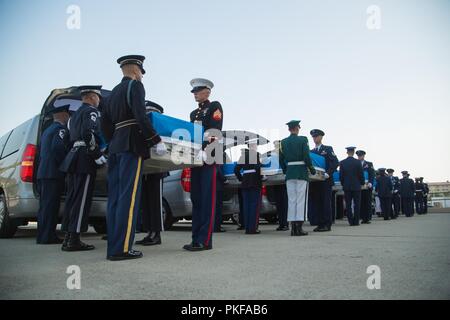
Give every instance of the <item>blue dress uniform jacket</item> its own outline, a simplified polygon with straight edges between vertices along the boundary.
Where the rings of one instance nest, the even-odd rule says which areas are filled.
[[[71,117],[68,125],[70,136],[70,143],[72,144],[72,148],[67,155],[60,168],[63,172],[76,173],[85,173],[92,174],[96,172],[97,167],[95,161],[97,159],[102,155],[99,145],[101,143],[100,134],[99,118],[100,116],[97,109],[87,104],[83,104]],[[84,143],[86,146],[77,146],[76,143]]]
[[[390,177],[386,176],[380,176],[377,180],[377,184],[376,189],[377,193],[380,198],[391,198],[393,193],[393,185],[392,180]]]
[[[206,100],[204,103],[199,104],[199,107],[190,113],[190,121],[193,123],[201,123],[203,127],[205,132],[210,129],[215,129],[221,131],[223,123],[223,111],[222,107],[220,103],[216,101],[211,102]],[[207,141],[203,141],[203,150],[210,143]]]
[[[350,225],[359,225],[360,220],[361,200],[361,187],[365,182],[363,168],[360,161],[352,157],[348,157],[340,162],[340,180],[344,190],[344,194],[346,206],[347,217]],[[352,210],[352,202],[353,204],[353,213]]]
[[[142,157],[144,160],[150,157],[149,148],[155,145],[161,141],[160,137],[154,130],[146,113],[145,104],[145,90],[143,84],[128,77],[124,77],[121,82],[112,91],[105,105],[102,117],[102,130],[106,140],[109,144],[108,149],[110,154],[114,154],[124,152],[131,152]]]
[[[344,191],[361,191],[361,186],[365,184],[363,169],[360,162],[356,159],[352,157],[348,157],[348,158],[340,162],[340,180],[343,187]]]
[[[206,248],[212,248],[212,233],[214,228],[216,204],[217,200],[216,196],[217,192],[217,168],[216,164],[210,165],[206,164],[200,167],[191,168],[191,187],[192,215],[192,244],[196,245],[200,245]],[[207,130],[214,129],[221,131],[223,122],[223,110],[221,104],[215,100],[214,102],[206,101],[203,103],[199,104],[197,109],[193,110],[190,114],[190,121],[202,125],[207,136]],[[204,150],[211,142],[208,141],[203,141],[202,145]]]
[[[67,127],[58,122],[54,122],[44,131],[41,137],[39,153],[39,165],[37,173],[37,179],[64,179],[64,173],[60,171],[59,167],[64,160],[67,153],[68,152],[69,138]]]
[[[337,157],[334,152],[333,148],[330,146],[322,145],[318,148],[320,149],[315,148],[311,150],[311,152],[322,156],[325,158],[326,166],[325,170],[329,176],[329,177],[326,181],[329,185],[333,186],[334,184],[333,174],[337,169],[339,165],[339,161]]]
[[[244,153],[239,160],[235,167],[234,172],[236,176],[241,183],[241,188],[262,188],[261,170],[260,153],[246,149]],[[240,171],[243,170],[243,173]]]

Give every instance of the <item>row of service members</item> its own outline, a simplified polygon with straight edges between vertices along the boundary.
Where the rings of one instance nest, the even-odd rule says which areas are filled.
[[[79,87],[82,104],[69,118],[69,105],[55,107],[47,113],[55,120],[43,133],[40,142],[39,165],[37,177],[40,193],[40,206],[38,214],[38,229],[37,244],[62,244],[62,251],[80,251],[93,250],[94,246],[82,242],[79,235],[87,230],[97,168],[108,164],[107,238],[107,259],[112,261],[141,258],[142,252],[132,249],[138,214],[141,208],[141,197],[149,201],[143,203],[143,222],[149,234],[140,244],[148,245],[161,243],[159,232],[162,228],[161,214],[161,184],[162,176],[150,176],[142,177],[142,162],[149,157],[151,152],[161,155],[168,150],[152,126],[146,112],[145,90],[142,83],[142,78],[145,73],[143,65],[145,57],[137,55],[123,56],[117,60],[123,74],[122,80],[112,91],[108,99],[102,99],[101,86],[87,86]],[[191,184],[191,198],[193,206],[193,219],[192,241],[182,248],[189,251],[212,250],[212,234],[215,217],[217,164],[206,164],[192,169]],[[190,114],[190,121],[201,124],[206,132],[211,129],[222,130],[223,112],[220,102],[210,102],[209,97],[214,83],[205,79],[195,79],[191,81],[193,95],[199,106]],[[64,240],[58,238],[55,231],[58,218],[60,199],[66,183],[67,189],[62,228],[65,233]],[[206,138],[199,156],[203,161],[208,154],[206,148],[213,148],[217,140],[213,134]],[[102,136],[106,138],[107,150],[103,147]],[[99,107],[102,103],[102,111],[100,116]]]

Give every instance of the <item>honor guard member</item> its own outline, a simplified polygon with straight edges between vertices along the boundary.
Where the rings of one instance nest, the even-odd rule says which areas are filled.
[[[363,168],[360,161],[354,158],[355,151],[356,147],[346,147],[348,157],[340,162],[340,182],[343,187],[347,216],[350,226],[358,226],[360,221],[361,195],[361,189],[365,182]]]
[[[224,174],[223,167],[223,165],[217,165],[217,170],[216,203],[214,230],[215,233],[222,233],[227,231],[222,227],[223,219],[223,214],[222,216],[223,208],[223,198],[224,186],[228,184],[228,181]]]
[[[375,171],[373,163],[365,160],[366,152],[362,150],[358,150],[356,153],[363,169],[364,172],[365,170],[368,174],[367,189],[361,191],[361,204],[360,217],[362,221],[361,224],[370,224],[371,217],[372,213],[372,202],[373,184],[375,180]]]
[[[389,220],[391,216],[392,202],[393,186],[392,179],[386,175],[386,168],[379,168],[378,171],[380,175],[377,179],[376,191],[380,200],[382,213],[385,220]]]
[[[150,148],[156,146],[156,152],[162,154],[166,151],[165,146],[161,141],[160,137],[154,130],[146,113],[145,98],[145,90],[141,80],[145,72],[143,65],[145,56],[135,55],[122,56],[117,61],[121,68],[123,75],[122,81],[112,90],[102,116],[102,127],[106,140],[109,144],[108,183],[107,231],[108,237],[107,260],[114,261],[141,258],[143,253],[132,249],[137,221],[137,214],[140,208],[142,171],[142,164],[144,160],[150,157]]]
[[[337,169],[339,162],[331,146],[322,145],[322,140],[325,133],[319,129],[315,129],[310,132],[316,146],[310,152],[320,155],[325,158],[326,165],[325,166],[326,171],[325,176],[326,180],[322,181],[317,181],[311,184],[310,183],[309,198],[317,216],[317,223],[318,227],[313,230],[316,232],[322,232],[331,231],[332,219],[332,188],[334,184],[333,174]]]
[[[286,176],[286,185],[288,197],[288,219],[291,223],[291,236],[304,236],[309,234],[302,229],[308,209],[308,204],[309,172],[313,174],[317,173],[311,162],[308,140],[305,136],[299,136],[300,124],[300,120],[293,120],[287,123],[291,135],[281,141],[280,164],[282,169]]]
[[[68,131],[66,126],[69,118],[69,109],[70,105],[63,105],[65,106],[55,107],[47,113],[47,116],[53,117],[53,122],[43,133],[40,140],[39,153],[39,165],[37,173],[37,178],[39,193],[39,210],[37,216],[37,244],[62,244],[63,240],[59,239],[56,234],[56,229],[60,205],[60,199],[64,189],[65,175],[59,169],[68,151],[69,141]]]
[[[420,182],[420,178],[415,178],[415,203],[416,213],[420,215],[424,213],[423,201],[424,195],[424,187],[422,183]]]
[[[420,177],[420,181],[423,185],[423,191],[424,189],[423,198],[423,203],[422,207],[423,209],[423,213],[426,214],[428,213],[428,198],[429,188],[428,184],[423,182],[424,178],[422,177]]]
[[[246,231],[245,234],[257,234],[261,233],[258,229],[261,204],[261,196],[262,186],[260,154],[257,151],[257,139],[253,140],[249,140],[245,143],[248,147],[240,158],[233,172],[241,183],[242,194],[244,223]]]
[[[282,184],[280,185],[275,185],[271,187],[275,196],[275,203],[277,211],[279,225],[276,231],[289,231],[289,225],[287,220],[288,206],[288,199],[287,195],[286,184]],[[271,161],[276,161],[275,167],[279,167],[280,152],[281,144],[281,140],[273,141],[275,149],[271,151]]]
[[[388,174],[388,175],[391,179],[393,186],[392,204],[391,217],[397,218],[399,216],[400,210],[401,201],[399,192],[400,186],[400,181],[398,177],[394,176],[395,169],[388,169],[386,170]]]
[[[192,212],[192,242],[182,248],[189,251],[199,251],[212,249],[212,234],[215,220],[217,171],[216,165],[214,161],[209,161],[198,167],[191,168],[191,190]],[[210,80],[197,78],[199,79],[193,79],[190,83],[193,89],[191,91],[194,95],[195,100],[198,104],[198,108],[192,111],[190,115],[190,121],[202,125],[204,130],[204,135],[203,150],[199,153],[199,157],[206,161],[207,154],[204,150],[208,150],[209,145],[214,146],[218,141],[217,132],[222,130],[223,118],[223,110],[221,105],[218,101],[209,102],[209,96],[214,85]]]
[[[164,229],[164,223],[162,215],[162,205],[163,183],[163,179],[168,176],[168,173],[156,173],[152,174],[147,174],[142,177],[142,185],[141,210],[143,231],[149,234],[141,240],[136,242],[137,245],[142,245],[146,246],[159,245],[162,243],[161,238],[161,233]],[[146,101],[146,108],[147,114],[152,112],[163,113],[164,111],[163,107],[151,101]]]
[[[399,191],[401,199],[401,205],[402,213],[407,217],[412,217],[414,214],[414,200],[415,188],[414,181],[411,179],[409,177],[408,171],[402,171],[402,175],[403,177],[400,181],[400,191]]]
[[[91,206],[97,167],[106,164],[106,159],[100,150],[99,113],[97,109],[101,99],[101,86],[83,86],[79,88],[82,100],[82,104],[74,114],[70,118],[68,125],[72,147],[61,166],[61,170],[67,173],[67,181],[68,191],[65,206],[62,230],[66,232],[66,237],[62,247],[63,251],[84,251],[94,249],[94,246],[86,244],[80,241],[80,233],[87,231],[88,227],[89,214]]]

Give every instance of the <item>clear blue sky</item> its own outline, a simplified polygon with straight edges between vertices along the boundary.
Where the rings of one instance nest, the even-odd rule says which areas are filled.
[[[233,0],[229,1],[112,1],[50,1],[0,0],[0,98],[1,104],[0,135],[39,112],[43,102],[53,88],[84,84],[103,84],[105,88],[112,88],[122,77],[115,61],[120,55],[137,53],[147,56],[146,67],[148,72],[144,80],[148,98],[164,106],[168,114],[186,119],[195,105],[190,93],[189,81],[195,77],[205,77],[214,81],[213,98],[221,101],[224,107],[224,129],[278,130],[283,138],[286,132],[284,123],[291,119],[301,119],[305,136],[313,127],[326,131],[325,143],[334,146],[339,157],[343,159],[346,145],[355,145],[368,151],[367,159],[374,162],[376,167],[393,167],[398,172],[406,168],[415,176],[424,176],[429,181],[450,180],[450,57],[450,1],[426,0],[282,1]],[[81,7],[81,30],[70,30],[66,28],[67,8],[71,3]],[[367,8],[374,3],[381,8],[381,29],[374,31],[366,28]]]

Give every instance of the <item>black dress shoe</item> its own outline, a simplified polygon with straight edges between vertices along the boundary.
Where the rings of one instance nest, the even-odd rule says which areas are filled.
[[[206,246],[202,244],[196,243],[191,243],[184,246],[183,245],[183,249],[189,251],[193,252],[196,251],[201,251],[210,250],[212,249],[212,245]]]
[[[219,228],[214,230],[214,233],[220,233],[227,232],[225,231],[227,230],[222,227]]]
[[[71,233],[68,240],[66,245],[65,246],[63,242],[63,245],[61,249],[64,251],[70,252],[81,251],[88,251],[96,249],[93,245],[89,245],[84,243],[80,240],[80,234],[75,233]]]
[[[281,226],[283,227],[279,227],[275,230],[278,231],[289,231],[289,227],[287,226]]]
[[[362,221],[361,224],[371,224],[371,222],[369,221]]]
[[[243,226],[239,226],[237,229],[238,231],[243,230],[246,228]]]
[[[326,232],[331,231],[331,228],[327,227],[318,227],[313,230],[315,232]]]
[[[256,231],[251,231],[247,232],[246,230],[245,234],[254,235],[255,234],[259,234],[262,232],[259,230],[254,230]]]
[[[143,256],[142,252],[134,250],[130,250],[128,253],[124,253],[116,255],[109,256],[108,255],[107,260],[112,261],[118,261],[135,259],[142,258]]]

